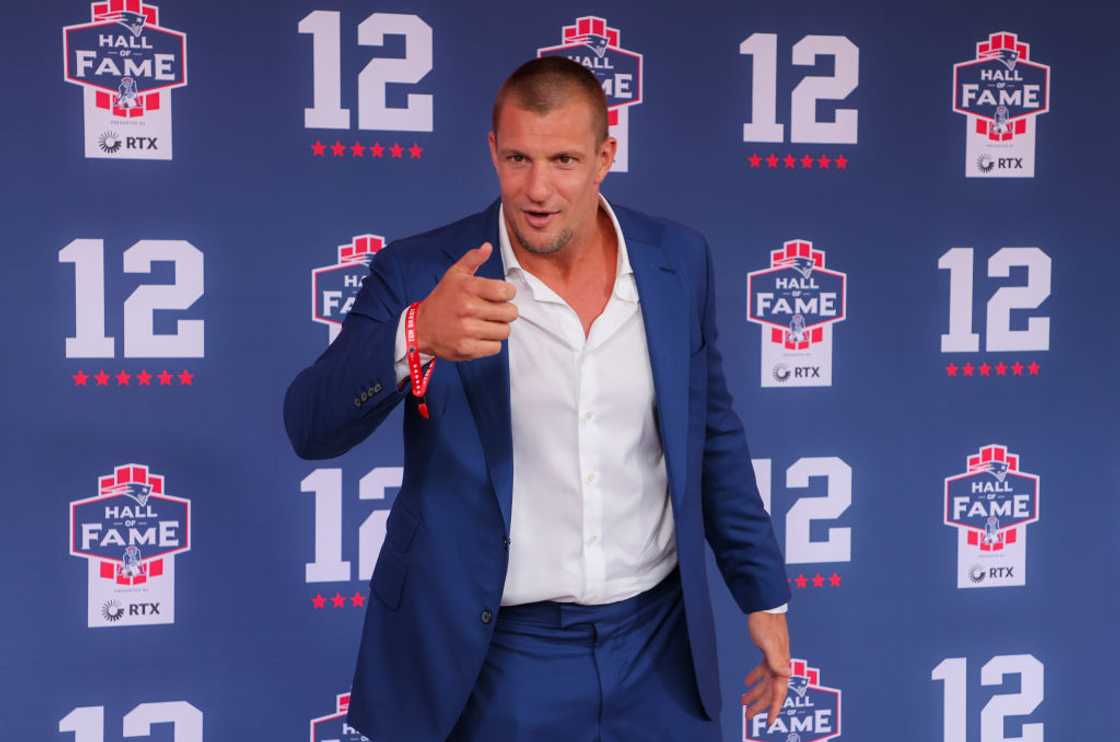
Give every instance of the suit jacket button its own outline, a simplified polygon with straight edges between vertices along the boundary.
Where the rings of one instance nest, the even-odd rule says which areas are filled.
[[[504,544],[507,550],[508,550],[511,544],[511,540],[508,536],[504,538]]]
[[[381,383],[376,383],[373,388],[372,390],[374,394],[375,394],[381,391],[382,387]]]
[[[481,614],[481,621],[485,624],[489,624],[492,619],[492,612],[488,609],[484,609]]]
[[[370,387],[367,392],[368,396],[368,398],[371,398],[377,393],[378,389],[373,388],[375,387]]]
[[[360,396],[360,398],[363,403],[369,399],[369,395],[367,391],[363,391]]]
[[[355,398],[354,401],[354,405],[359,408],[362,404],[361,400],[359,398]]]

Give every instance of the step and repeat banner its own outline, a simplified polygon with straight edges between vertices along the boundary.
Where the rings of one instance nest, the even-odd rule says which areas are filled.
[[[280,414],[286,384],[333,341],[375,254],[387,243],[483,209],[498,195],[485,141],[495,89],[518,64],[539,54],[572,57],[602,80],[620,154],[602,189],[608,199],[703,230],[715,254],[721,351],[762,492],[788,563],[794,677],[779,721],[769,728],[737,702],[757,657],[741,615],[709,560],[719,634],[724,739],[761,742],[883,741],[978,742],[1116,739],[1117,493],[1117,210],[1120,106],[1112,86],[1119,9],[1046,3],[855,3],[627,2],[475,5],[427,0],[231,3],[208,0],[59,0],[20,7],[4,30],[8,64],[3,187],[7,317],[3,439],[7,462],[1,737],[14,740],[365,740],[344,721],[370,578],[403,471],[399,412],[343,458],[304,462],[289,449]]]

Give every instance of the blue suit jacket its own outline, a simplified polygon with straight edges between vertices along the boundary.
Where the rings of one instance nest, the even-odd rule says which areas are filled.
[[[404,398],[404,480],[388,517],[386,538],[374,569],[347,721],[370,738],[399,741],[445,739],[465,705],[487,653],[501,599],[508,563],[508,539],[532,538],[533,534],[510,533],[513,459],[507,342],[497,355],[466,362],[440,361],[427,392],[433,418],[420,419],[413,396],[397,388],[394,364],[396,328],[403,308],[427,295],[451,265],[469,249],[489,240],[496,249],[476,274],[497,279],[505,277],[498,247],[498,202],[484,211],[434,231],[392,243],[378,254],[335,342],[291,383],[283,405],[286,428],[296,454],[311,460],[339,456],[366,438]],[[717,345],[711,257],[705,239],[692,229],[615,206],[638,287],[656,393],[657,419],[666,460],[688,632],[699,695],[710,718],[717,718],[721,705],[712,609],[706,576],[705,537],[733,597],[744,612],[774,607],[790,599],[782,558],[759,495],[743,430],[726,386]]]

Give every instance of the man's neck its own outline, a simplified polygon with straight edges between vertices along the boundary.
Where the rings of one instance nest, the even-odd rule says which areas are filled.
[[[601,204],[597,210],[595,222],[589,234],[582,239],[576,237],[567,245],[556,253],[542,254],[529,251],[520,244],[512,230],[507,229],[514,254],[523,268],[549,285],[557,283],[567,285],[575,281],[590,280],[601,277],[609,278],[613,284],[618,245],[613,223]]]

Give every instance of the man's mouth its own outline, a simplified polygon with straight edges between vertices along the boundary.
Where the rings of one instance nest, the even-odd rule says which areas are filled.
[[[530,226],[536,229],[542,229],[548,226],[552,220],[557,216],[558,212],[554,211],[522,209],[523,213]]]

